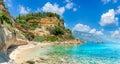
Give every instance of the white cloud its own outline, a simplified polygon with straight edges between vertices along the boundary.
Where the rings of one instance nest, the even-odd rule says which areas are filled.
[[[42,7],[42,11],[47,12],[51,12],[56,13],[60,15],[61,15],[65,12],[65,8],[63,7],[59,7],[59,5],[57,4],[52,4],[49,2],[48,2]]]
[[[106,4],[110,2],[112,0],[100,0],[105,4]]]
[[[72,9],[74,4],[72,2],[68,2],[65,7],[68,9]]]
[[[86,25],[81,24],[79,23],[78,25],[77,23],[73,29],[73,31],[75,31],[86,32],[90,31],[90,27]]]
[[[71,8],[73,11],[77,11],[76,5],[77,6],[74,2],[71,1],[73,0],[66,0],[64,1],[68,4],[65,5],[65,8],[70,10]]]
[[[77,11],[77,8],[73,8],[73,11]]]
[[[25,7],[20,5],[19,8],[19,13],[24,15],[30,12],[30,8],[27,7],[26,9]]]
[[[96,29],[92,29],[88,32],[91,33],[96,33]]]
[[[113,31],[110,32],[112,38],[120,38],[120,29]]]
[[[119,1],[117,0],[100,0],[105,4],[106,4],[111,2],[116,3]]]
[[[99,35],[103,35],[103,29],[99,31],[98,31],[94,28],[95,29],[91,29],[89,26],[78,23],[78,24],[75,25],[73,29],[73,31],[77,31],[89,33]]]
[[[117,11],[116,9],[116,14],[120,14],[120,7],[119,5]]]
[[[96,30],[96,29],[92,29],[88,32],[90,33],[98,35],[103,35],[103,29],[99,31]]]
[[[113,0],[113,3],[117,3],[119,1],[117,0]]]
[[[12,7],[12,1],[10,0],[4,0],[5,4],[6,2],[7,7]]]
[[[99,35],[104,35],[102,31],[96,31],[96,33],[94,34]]]
[[[115,13],[114,9],[111,9],[107,12],[102,14],[101,18],[100,23],[101,26],[112,25],[118,25],[118,17],[115,17]]]

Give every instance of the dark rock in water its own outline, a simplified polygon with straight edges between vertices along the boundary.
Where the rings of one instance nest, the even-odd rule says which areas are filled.
[[[35,64],[35,62],[33,61],[26,61],[26,63],[31,64]]]

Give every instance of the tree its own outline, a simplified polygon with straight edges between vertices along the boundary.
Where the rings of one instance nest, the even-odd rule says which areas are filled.
[[[56,36],[60,36],[64,34],[63,28],[62,30],[60,27],[56,27],[51,31],[51,35],[52,34]]]

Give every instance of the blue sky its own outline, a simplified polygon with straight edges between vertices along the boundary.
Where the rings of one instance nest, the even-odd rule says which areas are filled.
[[[19,14],[23,14],[23,15],[28,13],[35,12],[42,12],[40,11],[48,12],[52,12],[60,14],[63,19],[64,17],[66,27],[72,29],[74,31],[78,31],[92,33],[98,35],[104,35],[111,38],[116,39],[120,39],[120,1],[118,0],[4,0],[7,8],[12,16],[15,17],[19,15]]]

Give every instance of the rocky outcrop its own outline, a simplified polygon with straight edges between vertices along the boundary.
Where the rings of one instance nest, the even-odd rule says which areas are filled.
[[[20,32],[19,30],[15,28],[14,23],[15,25],[15,22],[11,16],[9,14],[7,10],[4,6],[5,5],[1,3],[3,3],[3,0],[0,0],[0,12],[3,13],[8,17],[11,22],[13,26],[9,26],[11,25],[9,24],[4,23],[6,22],[4,18],[1,17],[3,17],[1,14],[0,21],[0,64],[4,62],[8,62],[10,60],[7,54],[7,49],[11,46],[19,45],[26,44],[27,44],[27,40],[25,38]]]

